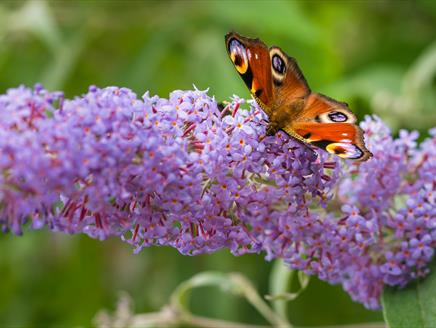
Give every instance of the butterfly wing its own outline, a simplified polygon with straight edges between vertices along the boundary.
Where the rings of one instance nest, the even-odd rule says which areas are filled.
[[[269,117],[271,116],[274,99],[272,87],[271,64],[269,52],[268,48],[261,40],[244,37],[234,32],[230,32],[225,36],[227,52],[235,67],[255,99]]]
[[[277,47],[272,47],[269,49],[271,64],[271,72],[272,78],[274,99],[276,100],[275,107],[280,108],[290,104],[309,95],[311,91],[305,78],[295,59],[290,57],[279,48]]]
[[[310,94],[310,90],[304,77],[294,58],[287,56],[279,47],[273,47],[269,49],[261,40],[244,37],[234,32],[229,32],[225,38],[227,51],[232,62],[255,99],[258,103],[271,119],[273,112],[281,109],[283,104],[302,98]]]
[[[283,130],[291,135],[295,133],[303,138],[303,141],[310,143],[331,153],[346,159],[353,159],[363,161],[369,159],[372,155],[366,148],[364,143],[363,132],[356,124],[356,118],[345,103],[339,102],[321,94],[313,93],[305,100],[305,105],[294,120],[285,126]]]

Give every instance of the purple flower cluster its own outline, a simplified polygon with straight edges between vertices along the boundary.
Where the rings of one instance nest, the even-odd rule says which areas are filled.
[[[365,304],[368,308],[375,309],[379,308],[379,297],[385,284],[403,286],[412,279],[428,274],[427,266],[433,255],[436,239],[436,130],[430,131],[430,137],[417,148],[417,132],[400,131],[399,139],[394,139],[386,125],[378,117],[367,117],[361,124],[366,136],[366,144],[374,155],[372,159],[364,163],[344,162],[341,167],[340,176],[334,190],[335,196],[322,214],[312,213],[311,217],[294,224],[293,229],[302,227],[291,240],[297,241],[300,235],[301,243],[296,243],[283,258],[293,267],[315,275],[332,283],[341,283],[346,291],[356,300]]]
[[[418,148],[415,133],[401,132],[399,139],[393,139],[387,127],[378,118],[368,118],[361,124],[367,135],[367,144],[375,157],[364,163],[344,162],[304,145],[281,133],[273,137],[265,136],[266,120],[262,112],[253,102],[248,110],[239,108],[245,101],[236,97],[221,111],[205,91],[173,91],[168,100],[146,94],[140,99],[128,89],[112,87],[101,89],[92,86],[87,94],[72,100],[64,100],[61,93],[51,93],[38,86],[33,89],[21,87],[0,95],[0,228],[20,235],[25,224],[37,229],[48,225],[52,230],[70,233],[85,233],[100,240],[115,234],[135,246],[136,252],[149,245],[166,245],[176,248],[183,254],[194,255],[226,248],[236,255],[252,252],[265,252],[267,259],[282,258],[292,267],[334,283],[341,283],[353,298],[371,308],[379,308],[379,297],[384,284],[403,285],[412,279],[427,274],[427,264],[432,256],[436,238],[435,180],[436,172],[436,129]]]
[[[358,166],[354,165],[348,166],[339,186],[339,198],[341,202],[355,207],[357,215],[367,224],[374,226],[372,238],[367,238],[365,252],[359,259],[357,266],[348,272],[349,277],[344,285],[345,289],[358,300],[373,294],[370,303],[371,307],[376,307],[383,284],[404,286],[412,279],[426,275],[428,271],[427,265],[433,256],[436,243],[436,129],[430,130],[430,137],[417,147],[418,132],[400,131],[398,139],[393,139],[389,130],[381,120],[375,117],[368,118],[361,124],[368,138],[368,145],[374,155],[374,159]]]

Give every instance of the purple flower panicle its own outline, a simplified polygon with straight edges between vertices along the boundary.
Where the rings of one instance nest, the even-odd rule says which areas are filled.
[[[222,111],[205,91],[173,91],[168,100],[147,94],[139,99],[130,89],[113,87],[103,88],[90,87],[88,94],[66,101],[61,93],[45,91],[40,85],[32,89],[20,87],[0,96],[0,228],[21,235],[24,226],[39,228],[46,226],[53,230],[68,233],[85,233],[94,238],[103,239],[115,235],[133,245],[137,251],[152,245],[168,245],[189,256],[226,248],[236,255],[264,251],[267,259],[282,258],[293,268],[315,275],[331,283],[342,284],[352,297],[369,308],[378,308],[380,292],[385,284],[402,286],[412,279],[427,274],[427,265],[433,255],[436,237],[435,177],[436,173],[436,130],[430,131],[430,137],[418,146],[416,132],[401,131],[398,139],[394,139],[385,124],[376,117],[368,117],[362,123],[368,147],[375,156],[365,163],[344,162],[292,139],[280,132],[274,137],[265,136],[266,117],[252,101],[248,109],[240,109],[245,100],[235,97]]]

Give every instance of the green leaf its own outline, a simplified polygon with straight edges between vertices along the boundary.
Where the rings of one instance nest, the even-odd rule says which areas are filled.
[[[389,287],[385,288],[382,298],[383,310],[384,317],[390,328],[403,327],[436,327],[436,276],[434,272],[436,268],[436,261],[433,261],[431,268],[432,273],[426,278],[422,280],[418,280],[412,283],[404,289]]]

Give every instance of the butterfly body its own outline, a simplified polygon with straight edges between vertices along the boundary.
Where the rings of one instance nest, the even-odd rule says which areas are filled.
[[[226,34],[226,47],[229,55],[236,69],[249,89],[253,97],[269,118],[269,123],[266,131],[267,135],[273,135],[280,130],[301,141],[314,145],[343,158],[365,161],[373,155],[365,148],[362,131],[356,124],[356,118],[346,104],[310,90],[307,82],[295,59],[287,55],[278,47],[268,48],[261,40],[244,37],[234,32]]]

